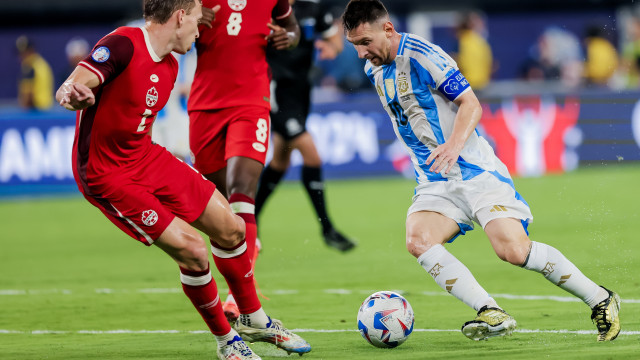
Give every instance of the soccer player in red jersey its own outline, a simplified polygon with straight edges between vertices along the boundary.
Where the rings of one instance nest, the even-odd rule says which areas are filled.
[[[245,224],[241,217],[234,215],[227,201],[211,182],[170,154],[167,150],[151,141],[150,130],[157,113],[166,103],[177,76],[178,65],[171,52],[186,53],[199,34],[198,25],[202,18],[202,6],[199,0],[143,0],[145,24],[142,28],[120,27],[100,40],[88,57],[81,61],[56,94],[57,101],[66,108],[77,112],[72,164],[75,178],[80,190],[88,201],[101,210],[107,218],[127,234],[147,245],[155,244],[178,263],[183,290],[199,312],[218,342],[218,358],[223,359],[259,359],[230,326],[223,312],[215,282],[211,276],[207,247],[196,228],[209,236],[216,265],[241,304],[256,322],[266,317],[268,323],[252,331],[253,340],[278,339],[278,346],[288,351],[301,353],[310,351],[309,345],[298,336],[287,331],[278,320],[269,318],[262,308],[256,293],[250,260],[245,239]]]
[[[201,37],[196,41],[197,57],[197,66],[188,102],[190,122],[190,145],[194,158],[194,166],[226,195],[234,212],[245,220],[248,253],[257,256],[256,238],[255,199],[258,181],[264,165],[269,142],[270,124],[270,79],[266,57],[266,48],[270,46],[278,50],[285,50],[296,46],[300,37],[300,30],[288,0],[203,0],[203,7],[213,9],[205,14],[205,19],[211,19],[210,28],[201,26]],[[244,318],[245,310],[238,303],[239,311],[235,306],[234,297],[230,296],[224,306],[226,315],[233,321],[239,316],[238,325],[247,323]]]

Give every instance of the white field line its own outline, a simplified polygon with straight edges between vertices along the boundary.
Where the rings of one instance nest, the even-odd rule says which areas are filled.
[[[97,288],[91,291],[98,294],[127,294],[131,293],[154,294],[182,294],[182,289],[177,288],[157,288],[123,289]],[[559,302],[582,302],[578,298],[571,296],[537,295],[489,294],[497,299],[538,301],[543,300]],[[75,292],[68,289],[0,289],[0,296],[48,295],[52,294],[71,295]],[[367,296],[379,290],[361,290],[339,289],[324,289],[318,290],[327,294],[342,295],[350,295],[355,294]],[[298,290],[290,289],[263,290],[264,295],[293,295],[302,293]],[[450,296],[449,293],[442,291],[425,291],[418,293],[425,296]],[[622,302],[626,304],[635,304],[640,303],[640,299],[633,299],[623,298]],[[226,293],[228,289],[219,288],[219,293]],[[391,290],[405,295],[406,291],[399,290]]]
[[[5,334],[34,335],[65,334],[111,335],[114,334],[208,334],[210,331],[202,330],[196,330],[192,331],[182,330],[128,330],[124,329],[116,330],[85,330],[69,331],[47,330],[37,330],[25,331],[0,329],[0,335]],[[594,335],[598,332],[594,330],[568,330],[564,329],[560,330],[524,329],[518,329],[514,332],[522,333],[566,334],[587,335]],[[292,329],[291,331],[298,333],[342,333],[353,332],[357,334],[358,330],[340,329]],[[414,329],[415,332],[459,332],[459,329]],[[621,331],[619,335],[640,335],[640,331]]]

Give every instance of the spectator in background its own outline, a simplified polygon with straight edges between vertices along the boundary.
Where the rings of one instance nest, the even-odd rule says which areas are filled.
[[[616,50],[612,43],[604,37],[604,34],[599,26],[592,26],[587,29],[585,42],[586,56],[584,68],[585,80],[591,84],[606,85],[615,72],[618,67],[618,55]]]
[[[68,64],[63,73],[59,74],[60,76],[57,77],[58,81],[58,86],[62,85],[63,81],[71,74],[76,67],[79,62],[88,56],[90,49],[89,43],[83,38],[79,37],[74,37],[68,41],[65,47],[65,53],[67,58]]]
[[[640,19],[633,17],[627,27],[627,34],[628,40],[624,47],[622,54],[621,69],[626,78],[626,87],[637,88],[640,84]]]
[[[454,55],[461,72],[464,73],[471,86],[477,91],[484,88],[489,84],[493,68],[493,57],[491,48],[486,38],[486,28],[484,18],[478,13],[474,12],[470,12],[463,15],[456,30],[456,36],[458,39],[458,44],[457,55]]]
[[[532,47],[530,57],[523,67],[523,77],[527,80],[553,80],[560,81],[567,87],[575,87],[579,85],[581,81],[583,72],[582,51],[579,40],[575,35],[566,30],[554,26],[546,29],[539,37],[537,43]]]
[[[21,72],[18,87],[18,99],[20,106],[27,109],[46,110],[52,106],[53,102],[53,76],[51,68],[45,59],[37,52],[33,43],[27,36],[23,35],[16,39],[16,46],[19,57],[21,61]]]

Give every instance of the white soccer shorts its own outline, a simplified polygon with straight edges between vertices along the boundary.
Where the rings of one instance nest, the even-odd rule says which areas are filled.
[[[416,193],[413,198],[413,204],[409,207],[407,216],[417,211],[431,211],[439,213],[454,220],[460,227],[462,234],[473,229],[473,222],[480,224],[483,228],[492,220],[498,218],[513,218],[521,220],[525,228],[533,219],[529,206],[516,191],[510,178],[503,176],[496,172],[485,172],[470,180],[462,181],[437,181],[418,185],[415,190]]]

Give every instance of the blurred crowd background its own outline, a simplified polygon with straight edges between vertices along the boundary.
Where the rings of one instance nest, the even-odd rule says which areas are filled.
[[[441,1],[419,0],[385,0],[397,30],[417,34],[438,45],[454,57],[481,100],[484,110],[478,129],[493,145],[497,154],[514,175],[531,176],[568,171],[584,166],[640,162],[640,5],[633,0],[457,0]],[[141,24],[142,0],[25,0],[20,2],[0,1],[0,112],[0,196],[76,189],[69,162],[74,130],[74,114],[54,105],[53,93],[98,40],[118,26]],[[364,62],[346,40],[344,49],[334,61],[317,61],[309,75],[313,81],[312,108],[307,124],[322,158],[327,178],[399,174],[412,177],[412,167],[404,149],[396,140],[388,118],[363,71]],[[187,98],[195,66],[193,53],[178,57],[180,73],[169,103],[156,119],[153,132],[154,140],[185,160],[189,161]],[[317,0],[338,20],[348,0]],[[292,167],[301,165],[301,157],[293,154]],[[287,176],[291,179],[298,173],[290,170]]]
[[[503,92],[504,86],[521,90],[546,87],[555,91],[570,91],[579,87],[605,87],[615,90],[640,87],[640,7],[631,0],[549,1],[469,0],[455,1],[393,0],[386,3],[399,29],[417,34],[437,44],[454,56],[474,88],[488,93]],[[53,91],[66,77],[77,61],[87,54],[93,44],[116,26],[127,24],[141,17],[141,1],[117,0],[106,1],[90,0],[72,0],[60,1],[31,0],[19,2],[0,1],[0,13],[4,14],[0,28],[0,71],[2,75],[0,86],[0,105],[4,107],[20,105],[26,108],[46,109],[52,106],[51,96],[42,89]],[[362,71],[362,62],[347,42],[345,51],[334,61],[319,62],[313,75],[314,83],[322,90],[320,100],[334,92],[355,92],[370,89]],[[323,0],[324,5],[332,9],[338,19],[347,0]]]

